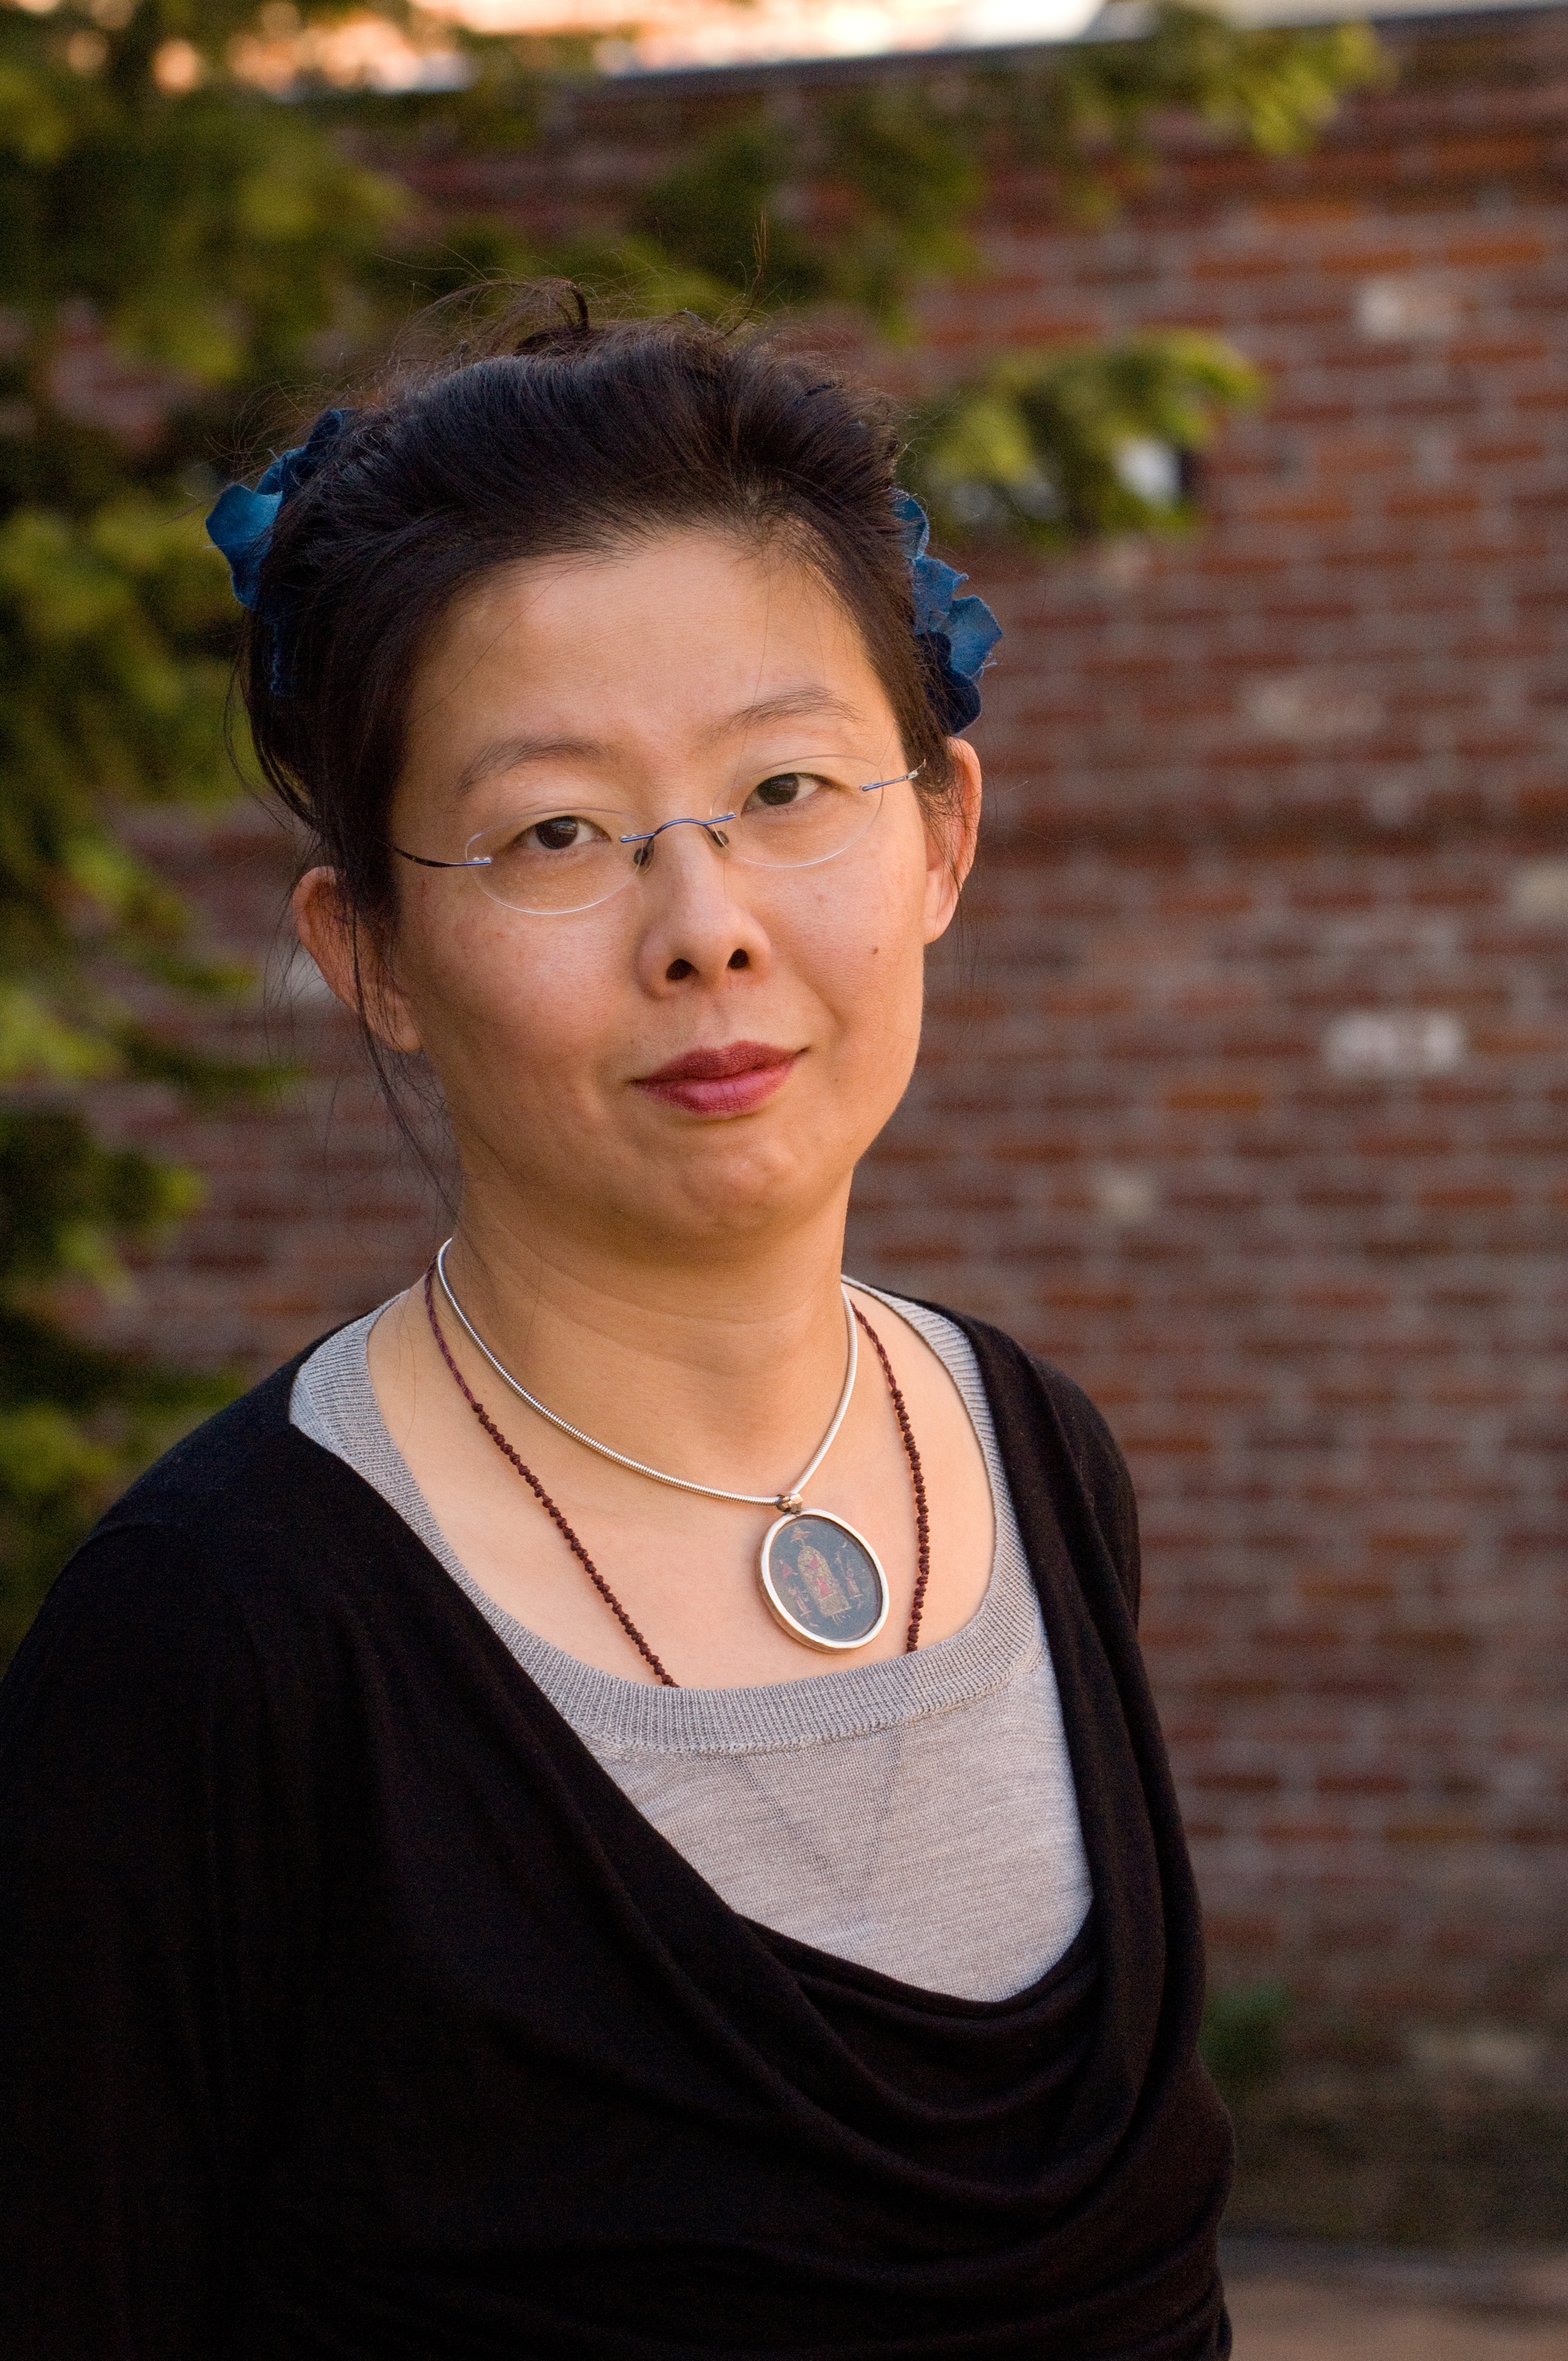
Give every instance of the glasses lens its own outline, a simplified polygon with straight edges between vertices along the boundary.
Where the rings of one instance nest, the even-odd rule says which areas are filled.
[[[751,789],[740,807],[724,828],[733,859],[751,864],[783,867],[808,866],[835,857],[868,830],[880,809],[883,788],[845,784],[805,769],[774,773]]]
[[[620,839],[636,825],[626,814],[600,809],[563,809],[531,813],[484,830],[469,841],[466,857],[488,864],[473,872],[485,891],[507,908],[541,915],[565,914],[596,906],[629,884],[634,873],[630,851]]]

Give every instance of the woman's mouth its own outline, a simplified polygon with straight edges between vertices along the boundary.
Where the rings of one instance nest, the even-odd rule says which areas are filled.
[[[739,1042],[717,1049],[694,1050],[635,1082],[636,1088],[691,1113],[703,1115],[738,1115],[760,1106],[780,1088],[802,1053],[759,1043]]]

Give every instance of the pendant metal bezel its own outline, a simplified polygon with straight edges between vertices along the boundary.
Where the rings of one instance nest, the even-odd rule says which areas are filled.
[[[793,1640],[817,1652],[834,1654],[860,1652],[871,1644],[883,1630],[892,1606],[889,1582],[879,1556],[870,1541],[846,1520],[828,1510],[803,1508],[784,1512],[771,1525],[762,1543],[759,1558],[759,1579],[765,1602],[775,1621]],[[775,1538],[785,1526],[806,1518],[839,1527],[864,1552],[873,1568],[880,1589],[881,1608],[872,1629],[853,1640],[833,1640],[811,1631],[783,1604],[773,1587],[770,1557]]]

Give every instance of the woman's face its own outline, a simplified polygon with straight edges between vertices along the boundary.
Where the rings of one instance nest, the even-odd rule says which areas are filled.
[[[869,827],[835,857],[806,866],[746,865],[691,825],[660,834],[640,872],[618,837],[685,816],[761,811],[788,835],[808,795],[861,812],[858,788],[908,769],[889,702],[851,621],[808,568],[783,555],[759,555],[716,533],[690,529],[606,556],[512,567],[488,577],[448,616],[414,681],[405,769],[391,808],[391,840],[411,853],[457,862],[476,837],[522,848],[511,859],[532,879],[558,860],[598,860],[622,886],[595,906],[561,913],[508,907],[484,889],[501,873],[398,864],[400,917],[382,975],[379,1027],[397,1049],[424,1051],[444,1087],[468,1188],[625,1257],[716,1254],[842,1203],[853,1167],[901,1099],[918,1049],[925,946],[948,926],[972,842],[979,771],[961,743],[967,818],[944,833],[928,828],[911,784],[886,786]],[[302,931],[335,985],[346,983],[329,880],[300,893]]]

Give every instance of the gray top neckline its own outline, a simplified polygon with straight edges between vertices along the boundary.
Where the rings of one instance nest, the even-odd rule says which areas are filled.
[[[981,1607],[962,1629],[908,1655],[809,1674],[787,1682],[740,1686],[668,1688],[620,1676],[584,1663],[522,1625],[477,1584],[450,1546],[381,1415],[367,1367],[368,1335],[385,1305],[334,1334],[305,1363],[294,1380],[290,1416],[297,1428],[357,1468],[426,1545],[578,1734],[596,1749],[716,1754],[758,1753],[809,1746],[938,1715],[993,1692],[1026,1673],[1046,1651],[1043,1630],[974,1356],[961,1331],[938,1313],[851,1279],[858,1291],[885,1304],[924,1337],[949,1370],[971,1416],[986,1460],[997,1538],[991,1579]]]

